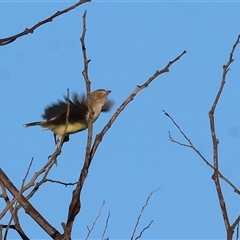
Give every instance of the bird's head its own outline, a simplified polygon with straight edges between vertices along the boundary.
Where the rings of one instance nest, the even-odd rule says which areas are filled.
[[[99,89],[92,92],[87,96],[86,103],[91,109],[94,113],[94,119],[98,117],[101,111],[109,111],[113,103],[113,102],[108,100],[107,98],[109,93],[112,92],[109,90]]]
[[[102,108],[106,101],[109,93],[112,91],[109,90],[99,89],[97,90],[96,90],[92,92],[88,95],[87,100],[88,105],[91,105],[94,109],[96,105]]]

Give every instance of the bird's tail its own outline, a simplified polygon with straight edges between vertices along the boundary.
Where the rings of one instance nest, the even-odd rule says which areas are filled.
[[[37,122],[33,122],[25,124],[24,125],[25,127],[38,126],[38,125],[42,126],[43,122],[41,121]]]

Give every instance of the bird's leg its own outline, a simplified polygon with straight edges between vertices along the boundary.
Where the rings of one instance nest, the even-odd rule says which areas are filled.
[[[69,140],[69,135],[58,136],[54,133],[53,137],[54,135],[55,147],[56,147],[55,151],[56,151],[58,150],[58,152],[59,150],[58,155],[61,153],[61,149],[58,149],[59,145],[59,142],[60,144],[62,137],[63,139],[63,143],[66,142],[70,141]],[[49,159],[53,156],[51,155],[47,158]],[[55,159],[55,163],[57,164],[57,162]]]
[[[54,133],[53,137],[54,136],[55,145],[57,145],[57,143],[58,143],[56,138],[56,134]]]
[[[68,142],[69,140],[70,139],[68,134],[64,136],[64,138],[63,142]]]
[[[58,136],[54,133],[53,135],[54,137],[55,147],[56,147],[55,151],[56,151],[58,147],[58,143],[60,142],[60,139],[56,137]],[[49,157],[48,155],[48,159],[49,159],[54,155],[50,155]],[[56,159],[55,161],[56,166],[57,164]]]

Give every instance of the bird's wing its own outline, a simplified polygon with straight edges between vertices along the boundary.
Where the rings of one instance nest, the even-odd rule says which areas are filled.
[[[54,103],[48,106],[44,109],[44,113],[42,116],[43,119],[48,120],[55,118],[61,115],[66,117],[66,115],[68,107],[68,97],[66,96],[64,96],[65,102],[61,100],[60,100],[56,103]],[[69,116],[72,115],[76,115],[80,118],[84,118],[86,114],[88,109],[86,105],[84,104],[85,96],[83,95],[79,95],[76,93],[75,92],[72,96],[72,100],[69,99],[69,108],[70,106]]]
[[[107,99],[104,105],[105,106],[103,106],[101,111],[103,112],[107,112],[110,111],[111,107],[114,105],[114,101],[112,100]]]

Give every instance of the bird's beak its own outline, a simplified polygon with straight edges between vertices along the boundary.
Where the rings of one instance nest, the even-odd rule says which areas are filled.
[[[111,90],[106,91],[107,93],[107,95],[111,93]]]

